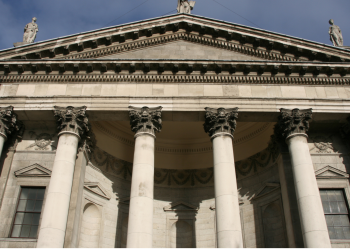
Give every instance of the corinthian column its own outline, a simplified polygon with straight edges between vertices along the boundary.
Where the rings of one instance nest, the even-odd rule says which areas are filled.
[[[302,233],[304,241],[304,246],[308,248],[330,248],[331,246],[326,222],[323,209],[318,187],[315,176],[314,169],[307,141],[308,136],[306,134],[309,128],[309,122],[312,117],[312,110],[310,109],[303,110],[295,109],[291,110],[285,109],[280,109],[281,113],[277,124],[275,128],[275,135],[279,140],[283,140],[287,143],[291,160],[293,174],[297,200],[301,223]]]
[[[129,216],[127,238],[127,248],[152,248],[153,218],[153,201],[154,179],[154,159],[155,135],[155,131],[160,132],[162,127],[161,112],[162,107],[152,108],[145,107],[141,108],[131,107],[129,112],[131,129],[135,134],[135,144],[133,166],[131,187],[129,211]]]
[[[74,170],[78,147],[78,143],[82,138],[87,139],[89,138],[90,128],[85,106],[76,108],[70,106],[65,108],[55,106],[54,114],[57,120],[58,130],[58,135],[59,139],[51,177],[49,185],[38,238],[37,247],[40,248],[63,248],[71,193]]]
[[[233,149],[232,142],[233,136],[236,126],[236,120],[238,117],[237,108],[231,109],[227,109],[221,108],[217,109],[205,108],[206,112],[204,128],[211,138],[213,144],[214,162],[214,180],[215,194],[216,216],[217,240],[219,248],[239,248],[243,247],[238,196]]]
[[[8,137],[14,135],[12,134],[16,134],[20,137],[23,133],[24,127],[22,123],[17,120],[17,115],[14,113],[12,105],[8,107],[0,108],[0,158],[2,153],[5,141],[9,138]]]

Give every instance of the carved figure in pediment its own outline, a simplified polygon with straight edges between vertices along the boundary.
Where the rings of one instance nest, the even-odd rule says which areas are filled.
[[[205,132],[209,134],[209,136],[212,136],[217,133],[224,132],[229,133],[233,135],[237,125],[236,120],[238,117],[238,108],[229,109],[221,108],[217,109],[209,108],[205,108],[206,111],[204,127]]]
[[[139,108],[130,106],[129,114],[130,120],[131,130],[136,133],[140,132],[144,132],[153,134],[154,136],[155,131],[160,132],[162,128],[162,124],[161,113],[162,107],[158,107],[154,108],[145,107]]]
[[[182,13],[191,14],[191,10],[193,10],[195,3],[195,1],[182,0],[178,0],[177,11],[177,13]]]
[[[37,19],[38,18],[34,17],[32,18],[32,22],[27,24],[24,29],[23,42],[26,43],[32,43],[34,42],[38,31],[39,31],[38,26],[36,23]]]
[[[330,18],[329,23],[331,26],[329,29],[330,39],[332,41],[333,45],[339,47],[339,46],[343,46],[343,38],[341,30],[339,27],[340,26],[335,25],[333,19],[331,19]]]

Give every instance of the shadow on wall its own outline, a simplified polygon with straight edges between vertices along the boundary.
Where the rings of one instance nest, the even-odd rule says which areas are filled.
[[[101,225],[101,213],[98,207],[92,203],[88,203],[84,208],[81,230],[79,244],[79,248],[98,248],[99,246],[100,231]]]

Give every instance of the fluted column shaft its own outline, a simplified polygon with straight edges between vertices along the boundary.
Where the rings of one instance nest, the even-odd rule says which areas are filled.
[[[316,179],[313,165],[307,141],[307,132],[309,128],[309,120],[311,120],[312,114],[311,109],[305,110],[294,109],[294,110],[281,109],[281,114],[279,118],[279,122],[275,128],[275,133],[281,140],[285,140],[288,146],[291,160],[295,188],[298,205],[304,242],[304,246],[308,248],[330,248],[331,246],[326,222],[322,204]]]
[[[144,107],[142,108],[130,107],[130,122],[132,131],[136,133],[132,176],[130,197],[129,214],[127,237],[127,248],[151,248],[153,239],[153,206],[154,184],[154,164],[155,142],[155,131],[160,132],[161,128],[161,107],[153,108]]]
[[[232,141],[234,131],[236,127],[236,120],[238,116],[237,112],[238,108],[232,109],[227,109],[221,108],[217,109],[206,108],[206,121],[204,125],[205,132],[206,132],[210,135],[213,144],[214,164],[214,177],[215,199],[217,242],[219,248],[243,248],[243,241],[242,237],[238,194],[233,149]]]
[[[46,197],[45,205],[43,211],[41,224],[37,244],[37,248],[63,248],[65,235],[66,231],[72,185],[73,181],[74,170],[78,148],[78,144],[83,136],[85,143],[90,137],[87,135],[91,132],[86,113],[86,107],[75,108],[70,106],[66,108],[55,107],[55,116],[57,120],[59,132],[59,138],[54,162],[49,185]]]

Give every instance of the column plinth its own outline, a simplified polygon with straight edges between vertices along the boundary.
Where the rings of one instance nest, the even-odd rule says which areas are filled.
[[[242,248],[243,246],[239,206],[239,201],[235,169],[232,140],[234,131],[236,127],[236,120],[238,116],[237,112],[238,108],[230,109],[219,108],[218,110],[214,109],[206,108],[206,121],[204,125],[205,132],[206,132],[210,135],[213,144],[214,164],[214,180],[215,196],[216,218],[217,241],[219,248]]]
[[[314,169],[307,141],[308,137],[306,133],[309,128],[309,120],[311,120],[312,114],[311,109],[305,110],[296,109],[292,110],[281,109],[281,114],[279,118],[279,121],[275,128],[275,135],[287,143],[291,160],[292,168],[300,218],[305,248],[330,248],[331,246],[326,222],[321,200],[317,183],[315,176]]]
[[[162,126],[161,115],[161,107],[153,108],[145,107],[141,108],[130,107],[130,122],[132,131],[135,132],[135,144],[133,165],[131,186],[129,212],[129,216],[127,236],[127,248],[151,248],[153,239],[153,213],[154,181],[154,162],[155,138],[155,131],[160,132]]]
[[[38,238],[37,247],[40,248],[63,248],[68,215],[75,163],[77,154],[78,146],[81,137],[86,135],[90,130],[86,113],[86,107],[75,108],[71,107],[63,108],[59,107],[55,107],[55,116],[57,120],[59,132],[59,138],[54,162],[50,181],[47,193],[45,205],[43,212],[41,225]]]

